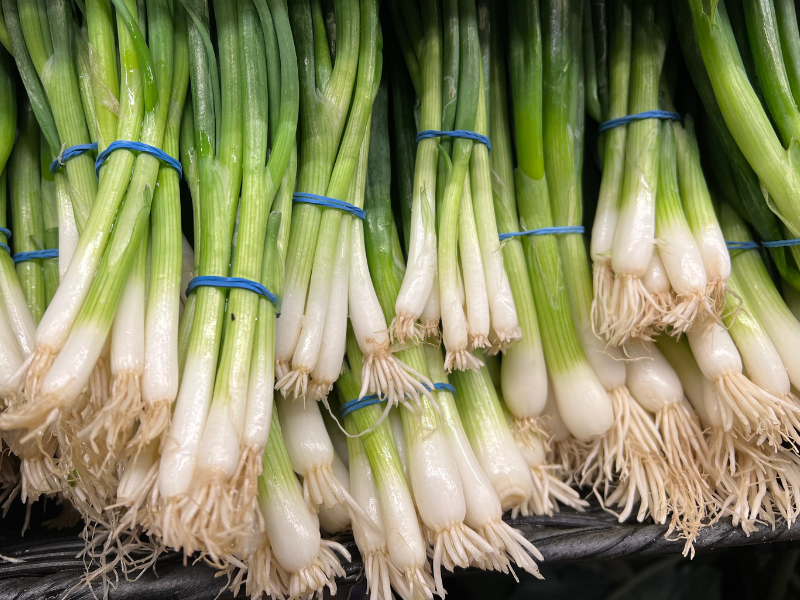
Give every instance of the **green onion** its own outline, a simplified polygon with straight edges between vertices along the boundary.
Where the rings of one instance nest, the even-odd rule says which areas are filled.
[[[561,415],[575,437],[586,440],[605,433],[613,423],[612,407],[607,394],[594,374],[581,347],[572,316],[558,249],[558,242],[554,236],[528,236],[524,246],[542,337],[544,353]],[[541,34],[536,7],[513,2],[509,10],[510,66],[518,166],[515,176],[516,197],[520,214],[520,223],[526,230],[553,226],[543,155],[542,120],[542,61]]]
[[[439,139],[426,137],[417,144],[411,199],[410,223],[404,229],[408,238],[406,245],[408,255],[407,268],[395,307],[396,319],[390,326],[399,341],[414,340],[418,337],[435,337],[439,329],[438,283],[436,279],[437,258],[437,186],[444,184],[437,175],[439,156]],[[455,87],[458,77],[458,53],[453,51],[453,37],[458,35],[457,0],[443,2],[445,17],[443,38],[441,9],[435,0],[426,0],[421,3],[420,14],[416,14],[414,5],[397,0],[393,0],[403,8],[407,21],[419,21],[422,25],[417,28],[419,41],[414,47],[420,73],[418,88],[420,107],[419,130],[451,129],[455,111]],[[443,140],[444,147],[449,147],[449,142]],[[421,330],[416,326],[421,317]],[[396,26],[400,27],[404,23],[399,20]],[[450,16],[454,14],[456,18],[455,24]]]
[[[14,254],[44,249],[44,230],[39,151],[40,132],[34,115],[28,102],[20,105],[20,132],[8,165],[10,189],[12,204],[12,243]],[[38,323],[41,319],[46,307],[46,294],[43,267],[43,258],[16,262],[16,272],[31,314]]]

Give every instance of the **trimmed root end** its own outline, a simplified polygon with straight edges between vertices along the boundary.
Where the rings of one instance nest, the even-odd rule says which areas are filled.
[[[288,592],[288,586],[291,578],[288,572],[272,557],[271,548],[265,536],[263,543],[261,543],[253,554],[247,561],[245,584],[246,594],[253,598],[259,598],[263,593],[273,598],[285,597]],[[235,579],[231,588],[238,597],[239,580],[245,573],[241,571],[239,576]]]
[[[783,402],[751,381],[740,372],[729,372],[715,382],[715,388],[724,407],[733,414],[743,433],[748,438],[754,433],[760,438],[764,439],[773,447],[779,446],[786,433],[781,424],[780,417],[786,415]]]
[[[608,305],[609,312],[604,320],[597,327],[597,332],[605,338],[611,346],[620,346],[633,337],[650,341],[654,332],[654,325],[660,320],[665,308],[663,304],[669,300],[663,295],[656,297],[648,292],[640,278],[632,275],[625,275],[615,277]]]
[[[439,319],[423,318],[419,325],[419,335],[422,340],[437,340],[440,336],[440,329],[439,325],[440,323]]]
[[[308,388],[308,400],[326,400],[333,388],[334,382],[311,379]]]
[[[234,487],[230,477],[218,471],[203,474],[203,482],[197,483],[190,495],[180,495],[168,499],[165,507],[161,512],[161,528],[164,545],[178,549],[183,548],[185,557],[199,551],[208,562],[218,568],[223,569],[236,560],[234,555],[241,552],[247,536],[252,534],[255,514],[252,505],[244,506],[239,497],[239,490]]]
[[[385,546],[381,549],[368,552],[362,556],[367,587],[366,591],[370,598],[377,600],[393,600],[392,587],[396,589],[402,598],[410,598],[411,594],[399,570],[392,564]]]
[[[496,549],[486,540],[462,522],[450,525],[447,529],[434,531],[425,527],[425,535],[432,548],[432,561],[433,575],[437,593],[443,598],[446,594],[441,576],[442,567],[452,572],[456,566],[466,568],[471,564],[483,562],[487,555],[493,555]]]
[[[91,417],[89,423],[78,432],[78,439],[89,441],[95,453],[99,453],[96,439],[104,434],[107,453],[106,462],[112,461],[118,452],[130,438],[136,421],[142,416],[143,412],[139,374],[128,372],[123,372],[114,377],[111,397],[110,401]]]
[[[611,322],[611,309],[610,302],[614,284],[614,278],[610,260],[595,260],[593,263],[593,281],[594,297],[592,302],[591,311],[593,330],[596,335],[604,335],[608,328]]]
[[[488,348],[492,346],[487,336],[480,334],[477,335],[470,335],[468,342],[468,347],[470,351],[479,348]]]
[[[416,344],[428,336],[423,334],[423,330],[418,326],[416,318],[411,316],[398,314],[392,321],[389,328],[390,339],[396,340],[401,344]],[[438,322],[436,328],[438,333]]]
[[[696,326],[704,326],[719,322],[720,316],[711,298],[704,293],[695,292],[678,295],[673,303],[661,318],[661,325],[671,327],[670,334],[677,337]]]
[[[657,414],[656,420],[662,434],[664,450],[670,469],[670,481],[668,490],[672,512],[672,516],[667,535],[677,529],[680,538],[686,540],[685,554],[693,551],[693,543],[703,525],[703,520],[708,513],[709,507],[716,506],[717,500],[709,483],[710,474],[712,470],[710,452],[696,417],[691,413],[683,403],[673,403],[662,408]]]
[[[376,532],[380,531],[371,519],[358,504],[336,477],[330,465],[320,465],[315,470],[304,473],[303,478],[303,494],[306,504],[311,511],[315,513],[319,510],[319,506],[323,505],[330,509],[341,503],[353,523],[357,524],[361,529]]]
[[[479,535],[493,546],[495,552],[486,558],[487,564],[484,568],[488,567],[505,573],[509,571],[509,562],[513,562],[518,566],[538,578],[542,578],[536,560],[543,561],[543,557],[536,547],[517,530],[498,518],[487,523],[477,531]]]
[[[491,355],[495,355],[502,352],[503,353],[514,343],[522,339],[522,333],[520,328],[517,327],[509,331],[495,332],[495,338],[492,343],[489,353]]]
[[[552,516],[554,512],[559,512],[558,503],[569,506],[579,512],[583,512],[590,504],[581,498],[578,492],[553,473],[559,468],[554,465],[546,465],[542,464],[530,468],[531,476],[533,483],[533,493],[526,506],[522,511],[522,515],[531,514]]]
[[[29,361],[21,367],[20,380],[24,382],[20,391],[22,398],[31,399],[36,398],[39,394],[40,387],[44,378],[49,371],[57,355],[56,351],[38,343]]]
[[[434,386],[429,379],[394,356],[387,347],[364,355],[360,397],[370,394],[376,394],[387,400],[387,407],[402,403],[413,412],[421,411],[420,395],[426,396],[434,405],[438,411],[438,406],[435,402],[430,391]],[[409,400],[415,403],[410,405]]]
[[[291,371],[291,366],[289,360],[276,359],[274,368],[275,372],[275,377],[279,380],[287,375]]]
[[[146,402],[144,405],[144,409],[140,415],[138,429],[126,447],[126,452],[133,457],[146,447],[151,442],[162,434],[169,424],[172,412],[172,401],[165,399],[150,403]]]
[[[709,281],[706,291],[706,296],[710,301],[712,312],[716,320],[719,320],[724,311],[726,302],[727,286],[726,281],[719,277],[712,281]]]
[[[286,398],[305,399],[308,391],[309,377],[309,371],[304,368],[298,370],[293,369],[289,371],[284,375],[278,378],[275,389],[280,390]]]
[[[326,586],[332,596],[336,595],[337,589],[334,577],[346,575],[336,554],[337,552],[349,562],[351,557],[344,547],[333,541],[322,539],[320,545],[320,550],[317,558],[308,565],[299,571],[290,573],[289,577],[288,594],[289,598],[310,597],[317,592],[321,592]]]
[[[409,596],[405,597],[414,600],[427,600],[433,597],[435,587],[435,583],[430,572],[430,564],[425,560],[424,565],[406,568],[403,573],[403,580],[409,592]],[[399,591],[401,589],[395,588]]]
[[[445,370],[450,373],[453,369],[460,370],[479,370],[484,364],[468,350],[465,349],[456,351],[447,350],[445,361]]]

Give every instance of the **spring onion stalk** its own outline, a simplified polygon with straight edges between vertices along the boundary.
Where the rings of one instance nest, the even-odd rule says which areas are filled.
[[[343,210],[325,209],[320,222],[320,231],[313,254],[314,260],[302,328],[292,360],[292,370],[278,380],[277,387],[292,392],[295,397],[306,397],[309,373],[318,361],[327,312],[330,308],[330,297],[337,242],[336,238],[343,218]],[[377,7],[367,3],[361,3],[358,69],[353,95],[353,102],[342,140],[342,145],[333,168],[326,195],[335,198],[345,198],[351,179],[357,171],[364,138],[368,133],[372,102],[382,66],[382,52],[378,39]],[[365,369],[365,387],[372,369]],[[382,393],[393,391],[374,388]],[[396,402],[393,393],[390,402]]]
[[[131,448],[142,449],[156,439],[167,426],[172,404],[177,395],[179,383],[178,354],[178,327],[181,295],[188,284],[182,264],[194,269],[194,255],[180,228],[180,194],[178,174],[169,166],[161,165],[151,211],[151,236],[152,244],[144,337],[144,369],[141,380],[141,392],[145,410],[139,419],[135,442],[131,442]],[[188,84],[188,47],[186,37],[186,14],[181,8],[175,14],[175,34],[173,56],[173,74],[171,98],[162,147],[167,154],[177,158],[181,122]]]
[[[763,199],[763,195],[759,180],[728,129],[715,96],[696,38],[688,0],[672,3],[677,30],[685,61],[708,116],[712,137],[711,146],[718,146],[725,151],[709,153],[718,184],[726,199],[756,230],[762,239],[771,241],[783,238],[778,218]],[[787,263],[787,248],[771,248],[770,252],[780,273],[794,285],[800,287],[800,273],[794,266]]]
[[[14,329],[6,312],[4,303],[0,303],[0,325],[4,326],[0,330],[0,389],[11,378],[22,365],[25,355],[17,340]],[[5,171],[0,174],[0,227],[6,227],[7,179]],[[11,266],[9,279],[14,282],[19,290],[19,282],[13,268],[13,263],[7,253],[3,252]],[[25,302],[25,298],[20,289],[21,302],[24,309],[23,313],[27,316],[35,328],[35,324]],[[4,234],[0,234],[0,243],[9,244]],[[0,255],[0,267],[5,271],[4,258]]]
[[[792,236],[800,235],[800,203],[797,199],[800,188],[800,181],[796,170],[793,144],[786,150],[774,131],[744,70],[741,56],[733,38],[731,24],[724,4],[715,2],[706,6],[699,0],[691,0],[690,4],[698,42],[714,92],[726,124],[736,142],[769,194],[769,201],[790,231]]]
[[[678,185],[677,158],[673,127],[665,126],[659,131],[659,177],[656,204],[656,235],[659,240],[659,252],[671,286],[676,295],[675,302],[661,318],[662,324],[671,326],[673,335],[679,335],[691,327],[697,319],[706,314],[714,314],[706,293],[708,282],[701,254],[685,216]]]
[[[520,512],[527,514],[529,501],[537,491],[531,477],[531,469],[517,445],[502,413],[497,395],[485,367],[478,371],[459,371],[451,374],[453,384],[456,388],[455,400],[463,426],[477,460],[500,500],[503,512],[510,509],[516,514]]]
[[[258,460],[263,449],[241,441],[245,425],[259,297],[251,291],[234,289],[229,294],[226,307],[224,333],[212,398],[197,456],[191,502],[207,507],[203,512],[187,507],[182,516],[182,528],[188,532],[199,532],[199,541],[219,559],[236,541],[237,534],[227,524],[234,521],[249,531],[248,519],[252,517],[252,496],[239,494],[239,489],[253,490],[261,466]],[[271,204],[290,157],[297,116],[297,87],[290,82],[293,55],[283,56],[284,68],[273,71],[273,77],[280,77],[287,96],[271,99],[281,105],[280,124],[268,165],[264,169],[269,134],[267,105],[263,101],[268,94],[265,37],[260,21],[272,23],[271,12],[263,2],[260,12],[252,2],[239,3],[239,39],[248,41],[241,45],[242,65],[244,143],[243,178],[231,276],[258,281],[263,271],[265,229]],[[281,52],[285,55],[290,43],[288,17],[284,7],[279,25],[284,46]],[[258,421],[252,426],[264,428],[268,420],[263,405],[259,412],[250,415]],[[184,545],[185,551],[190,551],[191,545]],[[271,243],[277,243],[273,233]]]
[[[792,385],[797,389],[800,382],[800,370],[797,365],[796,354],[800,349],[800,323],[787,306],[774,284],[764,263],[758,253],[750,251],[732,251],[733,268],[741,289],[740,293],[744,296],[755,317],[770,337],[786,369]],[[720,214],[723,232],[728,240],[751,241],[752,237],[744,224],[729,206],[723,205]]]
[[[347,452],[349,459],[350,489],[355,500],[365,511],[376,526],[371,529],[363,529],[355,523],[353,530],[357,545],[362,556],[368,588],[378,599],[391,600],[391,586],[400,591],[401,598],[411,598],[410,594],[406,588],[401,572],[391,561],[385,530],[385,519],[378,489],[378,481],[371,468],[363,440],[359,438],[353,419],[346,419],[344,424],[352,426],[347,439]],[[356,391],[359,385],[353,383]]]
[[[441,210],[438,214],[438,271],[443,341],[447,352],[445,364],[447,370],[478,369],[482,365],[469,350],[469,333],[467,321],[459,295],[457,258],[459,231],[459,216],[465,179],[471,156],[473,143],[471,139],[457,138],[452,143],[452,162],[444,189]],[[474,131],[478,105],[480,70],[480,52],[474,3],[459,1],[458,11],[459,59],[458,95],[454,128],[462,130]]]
[[[433,337],[439,328],[439,314],[437,270],[436,194],[438,182],[439,138],[428,138],[419,141],[413,177],[408,243],[406,247],[408,255],[407,268],[395,307],[396,319],[392,324],[392,330],[399,341],[414,340],[423,334]],[[415,48],[420,74],[419,99],[420,103],[419,130],[442,130],[443,112],[447,113],[442,96],[451,90],[456,81],[447,82],[447,90],[443,89],[443,60],[444,44],[441,9],[437,1],[422,2],[419,18],[422,24],[422,36]],[[446,36],[452,36],[458,25],[448,20],[444,29]],[[409,15],[413,14],[413,6],[404,7]],[[446,9],[456,3],[452,1],[444,4]],[[449,96],[450,104],[455,108],[455,99]],[[417,328],[418,319],[423,329]],[[398,2],[403,7],[408,3]]]
[[[75,66],[72,38],[75,34],[73,20],[71,16],[71,3],[64,1],[48,3],[47,14],[52,41],[52,57],[43,69],[41,75],[42,84],[46,92],[61,142],[68,147],[89,142],[89,134],[86,123]],[[97,179],[95,175],[92,155],[88,153],[72,159],[63,167],[69,179],[74,214],[78,231],[82,233],[87,228],[91,210],[99,190]],[[61,152],[62,148],[54,148],[53,153]]]
[[[54,176],[50,174],[48,167],[51,157],[43,137],[40,141],[40,163],[42,203],[44,234],[44,248],[49,249],[58,249],[59,234],[58,223],[58,195]],[[59,258],[43,259],[45,286],[46,306],[52,299],[60,281],[59,270]]]
[[[491,341],[493,351],[504,351],[522,338],[522,332],[518,324],[518,318],[513,293],[504,264],[504,251],[500,252],[500,245],[492,191],[491,166],[488,148],[481,143],[473,147],[470,167],[471,193],[480,245],[482,263],[491,319],[491,327],[494,337]],[[484,81],[485,77],[480,78],[478,108],[475,127],[478,134],[489,136],[489,118]],[[462,266],[466,263],[462,252]],[[479,347],[473,343],[470,347]]]
[[[315,40],[316,35],[324,35],[324,30],[313,30],[310,9],[305,3],[292,3],[290,14],[298,57],[300,87],[301,139],[297,191],[326,195],[350,105],[359,62],[360,20],[357,1],[353,0],[340,0],[336,2],[337,37],[337,59],[332,71],[318,81],[315,48],[327,48],[326,40]],[[303,328],[306,301],[323,213],[340,213],[327,219],[336,221],[337,227],[328,234],[333,237],[337,232],[341,210],[325,209],[309,204],[298,204],[292,211],[292,223],[285,268],[286,275],[282,311],[276,341],[276,371],[279,381],[290,372],[290,364]],[[354,166],[352,157],[360,148],[361,136],[348,146],[349,166],[336,183],[339,198],[345,198]]]
[[[431,598],[434,585],[426,555],[427,546],[418,519],[413,495],[403,470],[389,423],[380,421],[382,411],[377,405],[363,407],[345,416],[344,425],[350,436],[366,432],[356,438],[349,438],[362,443],[374,478],[380,511],[383,516],[382,526],[391,563],[402,573],[404,583],[413,598]],[[360,388],[360,377],[356,371],[360,366],[360,352],[357,345],[351,342],[348,346],[348,363],[336,384],[340,395],[345,402],[355,398]],[[369,511],[374,509],[364,507]]]
[[[737,428],[747,437],[756,431],[766,436],[773,445],[781,438],[780,423],[778,416],[782,410],[780,400],[754,383],[744,375],[742,359],[728,331],[719,324],[715,324],[710,328],[687,332],[687,336],[694,355],[703,374],[714,383],[721,409],[726,423],[735,419]]]
[[[509,409],[518,421],[517,428],[521,431],[528,429],[544,405],[548,389],[545,365],[542,346],[530,282],[525,262],[523,243],[519,238],[513,237],[504,241],[502,248],[504,263],[515,306],[522,335],[522,339],[506,350],[500,365],[501,390]],[[492,44],[490,74],[490,136],[493,147],[491,161],[494,208],[498,229],[503,232],[518,232],[519,228],[513,177],[512,149],[508,110],[505,53],[500,40],[502,23],[496,22],[492,29]]]
[[[288,456],[277,415],[273,406],[273,415],[270,421],[270,433],[263,460],[264,468],[258,480],[258,501],[273,557],[285,571],[288,581],[283,582],[290,597],[301,597],[319,592],[326,587],[335,595],[336,589],[334,578],[345,574],[335,553],[339,554],[349,561],[351,556],[340,544],[321,538],[318,521],[305,504]],[[269,581],[269,560],[250,561],[249,569],[256,571],[253,575],[258,579]],[[267,573],[258,573],[266,566]]]
[[[627,125],[623,124],[604,133],[604,162],[596,213],[592,230],[590,251],[593,262],[593,277],[594,299],[592,307],[593,325],[599,333],[611,319],[611,295],[614,283],[611,263],[613,242],[618,218],[618,199],[621,191],[625,160]],[[605,119],[621,118],[628,115],[632,43],[632,6],[630,0],[618,0],[614,5],[609,46],[609,107]]]
[[[485,348],[490,346],[489,337],[491,325],[488,294],[476,224],[469,175],[464,183],[462,194],[462,204],[459,212],[458,225],[458,259],[459,277],[463,290],[462,309],[466,317],[468,348]]]
[[[609,304],[607,320],[599,324],[598,329],[612,345],[618,345],[627,339],[645,333],[660,309],[644,286],[641,279],[648,270],[655,242],[655,200],[657,184],[659,122],[654,118],[629,123],[626,135],[625,164],[619,198],[617,219],[612,247],[613,288],[609,291],[610,300],[600,299],[600,305]],[[655,3],[645,2],[636,5],[633,33],[633,45],[631,67],[629,113],[634,114],[658,108],[658,84],[666,41],[655,21]],[[648,306],[653,307],[656,311],[648,311]]]
[[[117,150],[104,165],[104,176],[98,190],[91,218],[86,223],[72,259],[53,300],[44,315],[36,334],[36,349],[22,369],[17,384],[29,401],[24,411],[16,417],[35,427],[41,426],[41,419],[56,419],[58,411],[53,412],[53,403],[60,400],[38,394],[39,390],[57,355],[63,348],[77,319],[85,304],[110,237],[112,223],[129,183],[129,175],[133,167],[135,155],[127,150]],[[141,129],[145,101],[139,60],[134,42],[125,25],[125,19],[119,16],[119,39],[125,102],[121,104],[117,136],[121,139],[136,139]],[[82,195],[74,193],[77,188],[73,186],[72,197],[76,223],[80,222],[75,200]],[[97,335],[101,339],[92,346],[91,353],[98,354],[105,337]],[[48,8],[52,11],[59,9],[66,10],[66,2],[55,2]],[[73,378],[74,372],[70,371],[69,380],[85,382],[88,374]],[[59,44],[55,44],[54,58],[59,56]],[[83,363],[91,370],[96,360]],[[51,22],[64,16],[51,15]],[[153,101],[153,88],[148,103]],[[85,383],[77,383],[76,387],[82,388]]]
[[[687,541],[686,549],[690,548],[699,531],[708,505],[713,504],[713,494],[707,479],[710,460],[709,451],[696,418],[683,401],[684,395],[679,376],[653,343],[633,341],[625,345],[626,354],[633,360],[627,365],[626,382],[633,395],[643,407],[655,415],[660,432],[664,450],[670,469],[667,487],[673,516],[670,528],[676,528]]]
[[[687,397],[695,409],[708,436],[708,444],[712,454],[711,474],[715,483],[716,503],[724,514],[730,515],[735,526],[740,525],[748,533],[756,530],[756,520],[762,518],[771,519],[772,501],[766,491],[769,485],[780,505],[784,492],[776,484],[776,471],[787,471],[788,464],[781,466],[782,461],[771,451],[765,453],[761,447],[748,443],[740,437],[726,430],[722,417],[718,409],[719,401],[713,384],[703,376],[685,339],[675,340],[660,336],[657,343],[679,376]],[[763,509],[764,515],[759,517]]]
[[[796,318],[800,317],[800,293],[790,284],[784,281],[782,285],[783,298],[790,311]]]
[[[334,461],[334,449],[324,425],[318,404],[313,402],[306,404],[291,401],[279,396],[276,404],[287,449],[293,468],[303,479],[303,496],[310,510],[317,512],[321,505],[330,509],[342,503],[353,521],[360,520],[360,526],[365,529],[372,526],[370,519],[345,488],[347,482],[341,482],[333,471]]]
[[[28,103],[21,103],[19,120],[20,132],[10,159],[8,166],[12,213],[11,227],[14,235],[10,241],[15,254],[44,249],[44,228],[40,169],[39,146],[40,133],[32,109]],[[46,294],[42,259],[16,262],[16,272],[31,314],[38,323],[41,319],[46,306]]]
[[[515,530],[502,521],[502,506],[498,495],[482,468],[471,447],[452,394],[448,391],[439,390],[436,398],[442,411],[442,422],[463,486],[466,505],[465,524],[492,545],[492,552],[487,554],[482,568],[487,568],[487,564],[496,570],[507,572],[510,560],[535,576],[540,576],[534,559],[543,560],[539,551]],[[425,353],[434,383],[448,383],[441,349],[430,344],[425,346]]]
[[[200,178],[198,205],[200,214],[202,237],[200,241],[197,275],[228,276],[229,270],[231,243],[241,181],[243,132],[238,17],[235,7],[223,2],[214,3],[220,60],[218,73],[216,56],[203,45],[208,29],[208,7],[204,1],[184,5],[191,9],[188,35],[195,138]],[[159,490],[164,506],[162,517],[164,543],[170,546],[186,548],[194,544],[194,536],[215,533],[209,529],[198,528],[188,531],[181,525],[191,515],[180,512],[183,505],[193,504],[189,497],[213,391],[220,350],[227,290],[203,286],[195,291],[196,300],[187,354],[169,432],[163,446],[159,474]],[[224,456],[231,460],[238,455],[238,445],[226,447]]]
[[[574,473],[578,472],[583,461],[576,450],[578,447],[560,416],[552,387],[549,387],[545,406],[541,414],[545,424],[549,448],[547,462],[557,467],[569,479]]]
[[[632,507],[632,499],[638,494],[642,499],[639,515],[640,520],[651,509],[656,520],[663,522],[666,516],[665,480],[667,468],[652,421],[635,401],[626,386],[626,371],[620,351],[611,348],[607,349],[592,327],[591,307],[593,296],[588,258],[582,236],[563,235],[558,238],[573,320],[588,361],[600,382],[608,393],[615,416],[614,424],[605,435],[596,440],[583,468],[582,481],[589,482],[596,461],[596,468],[593,485],[597,488],[604,480],[613,481],[615,472],[620,472],[620,483],[608,498],[611,503],[618,501],[624,507],[619,519],[626,519]],[[544,95],[544,123],[545,161],[554,223],[558,226],[576,226],[582,222],[582,188],[580,182],[583,155],[582,130],[583,103],[581,99],[579,71],[581,57],[579,40],[580,2],[548,4],[548,25],[545,29],[544,79],[547,83]]]
[[[348,308],[349,301],[348,294],[352,247],[351,242],[351,217],[344,215],[340,224],[334,265],[330,300],[318,359],[311,373],[311,380],[308,390],[309,398],[325,401],[340,373],[345,352]],[[363,198],[364,182],[361,178],[361,171],[367,171],[360,161],[359,167],[351,183],[347,196],[347,201],[354,205],[358,204],[363,206]],[[359,193],[362,195],[360,203],[356,198]]]
[[[93,87],[90,53],[88,39],[88,30],[86,26],[81,27],[76,23],[73,29],[72,38],[76,72],[85,119],[89,133],[89,137],[92,142],[97,142],[99,138],[99,125]]]
[[[587,440],[605,433],[613,425],[613,410],[607,394],[590,367],[580,343],[572,317],[558,250],[558,241],[552,236],[528,236],[524,246],[542,338],[545,357],[562,418],[577,439]],[[545,176],[542,133],[542,65],[541,34],[535,5],[527,7],[512,2],[509,16],[511,51],[510,55],[511,77],[517,146],[518,167],[515,177],[516,194],[522,227],[526,230],[553,226]]]
[[[268,75],[273,96],[276,100],[270,105],[281,103],[275,112],[278,117],[270,122],[270,136],[272,148],[265,175],[268,181],[281,181],[272,203],[272,211],[269,215],[260,282],[278,297],[278,306],[274,305],[260,296],[252,352],[243,429],[240,435],[239,473],[241,478],[237,484],[241,506],[252,505],[256,494],[256,478],[261,469],[261,456],[267,443],[274,395],[275,341],[276,321],[283,292],[283,268],[291,219],[291,197],[295,181],[297,162],[293,140],[299,104],[296,63],[286,3],[270,1],[269,8],[261,1],[256,2],[265,36],[266,47],[279,46],[279,56],[268,57]],[[270,41],[270,33],[274,29],[276,39],[274,45]],[[280,95],[274,88],[280,76]],[[272,24],[267,17],[271,14]]]
[[[351,530],[352,526],[352,521],[347,511],[340,503],[330,509],[324,506],[320,507],[318,515],[321,529],[325,532],[332,534],[342,533]],[[334,475],[341,483],[344,489],[349,493],[349,482],[350,478],[348,466],[342,460],[334,450],[332,470]]]
[[[433,546],[433,571],[437,589],[441,591],[441,566],[451,571],[456,565],[481,564],[487,553],[492,553],[493,545],[464,523],[466,512],[466,501],[457,463],[441,425],[438,406],[430,398],[420,398],[419,411],[416,415],[406,407],[401,409],[401,416],[408,476],[424,526],[424,531],[429,543]],[[387,323],[392,320],[401,283],[402,272],[396,268],[392,241],[394,233],[390,200],[390,157],[387,118],[382,118],[388,92],[382,87],[378,97],[382,102],[376,102],[376,113],[371,137],[368,185],[365,203],[367,207],[366,249],[376,294]],[[400,359],[423,376],[428,389],[434,388],[427,376],[430,368],[422,345],[415,345],[397,353]],[[348,357],[353,355],[349,348],[353,344],[348,337]]]
[[[586,91],[586,112],[598,123],[602,122],[602,110],[598,88],[598,82],[597,63],[595,58],[596,42],[594,38],[593,17],[590,1],[584,0],[582,11],[582,30],[581,28],[583,59],[583,84]]]
[[[684,122],[684,127],[674,126],[675,136],[678,154],[678,178],[684,213],[702,257],[708,283],[706,295],[710,299],[714,311],[711,316],[719,317],[725,302],[725,282],[730,274],[730,256],[727,250],[700,164],[700,155],[691,117],[687,117]]]
[[[754,383],[774,396],[782,400],[781,411],[777,413],[782,425],[782,435],[791,443],[798,437],[797,422],[797,414],[800,409],[800,403],[792,393],[788,372],[770,337],[758,321],[743,292],[743,287],[737,277],[731,275],[732,290],[739,298],[728,296],[724,321],[741,354],[744,367],[749,377]]]
[[[143,154],[136,157],[130,184],[124,204],[116,221],[105,257],[65,343],[45,377],[41,381],[39,404],[32,404],[32,410],[48,410],[47,419],[54,419],[58,413],[57,406],[69,407],[90,379],[91,372],[100,357],[103,343],[112,329],[111,364],[114,381],[110,401],[91,420],[79,435],[90,440],[104,434],[110,453],[126,442],[141,407],[139,377],[143,368],[144,340],[144,303],[145,271],[150,203],[157,176],[159,163],[155,157]],[[156,85],[143,85],[147,110],[141,122],[142,141],[160,147],[169,103],[172,75],[172,16],[166,4],[156,4],[150,8],[151,30],[151,51],[147,49],[134,22],[118,9],[119,19],[127,23],[136,61],[143,66],[135,74],[147,79],[150,69],[150,52],[157,58]],[[109,160],[105,169],[112,168]]]

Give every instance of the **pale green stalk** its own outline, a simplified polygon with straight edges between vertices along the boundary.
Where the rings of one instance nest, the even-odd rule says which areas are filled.
[[[531,285],[526,265],[522,238],[512,237],[504,241],[502,248],[505,268],[513,296],[522,338],[507,350],[501,363],[501,383],[509,408],[517,418],[536,417],[543,409],[547,392],[547,384],[541,340]],[[506,233],[519,232],[519,228],[514,182],[513,155],[510,126],[507,91],[506,61],[501,36],[501,23],[497,22],[492,31],[492,42],[490,82],[490,138],[492,142],[491,166],[494,208],[498,231]]]
[[[11,240],[14,254],[44,249],[44,231],[39,150],[40,132],[29,104],[25,103],[20,108],[20,130],[9,164],[9,178],[12,207],[12,228],[13,236]],[[16,263],[16,272],[31,313],[38,323],[41,319],[47,305],[43,267],[43,259],[35,259]]]
[[[93,78],[89,47],[85,29],[81,29],[76,25],[73,29],[73,49],[75,57],[75,63],[83,108],[91,142],[99,143],[100,133],[96,103],[93,87]]]
[[[54,176],[48,171],[52,156],[44,138],[40,135],[40,159],[41,187],[44,233],[44,248],[49,249],[58,249],[59,245],[58,198],[58,193]],[[59,284],[59,258],[49,258],[43,260],[45,284],[46,305],[49,305]]]
[[[698,41],[712,86],[727,126],[745,156],[769,193],[768,202],[779,215],[795,237],[800,235],[800,178],[797,171],[797,145],[792,143],[786,151],[775,133],[744,70],[742,59],[733,37],[733,33],[725,6],[717,2],[705,3],[701,0],[691,0],[690,4]]]

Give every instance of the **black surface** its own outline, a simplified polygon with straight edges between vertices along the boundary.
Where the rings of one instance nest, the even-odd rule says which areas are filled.
[[[665,527],[648,523],[618,523],[613,516],[596,507],[587,513],[564,512],[551,517],[531,517],[509,521],[536,545],[545,557],[545,566],[563,562],[617,559],[628,557],[642,558],[662,554],[671,554],[678,558],[683,548],[683,541],[664,539]],[[56,531],[45,528],[34,514],[32,528],[23,539],[19,536],[20,516],[12,514],[0,527],[0,554],[11,559],[23,559],[20,564],[0,558],[0,600],[34,600],[59,599],[79,581],[84,571],[83,559],[78,556],[84,545],[76,529]],[[217,576],[216,570],[200,561],[185,567],[181,554],[170,553],[160,556],[155,569],[144,572],[137,581],[127,581],[121,577],[109,597],[116,600],[152,599],[199,600],[232,597],[228,591],[222,593],[226,580]],[[800,540],[800,525],[787,530],[783,522],[774,530],[764,525],[749,537],[725,520],[703,530],[695,545],[699,558],[709,550],[736,546]],[[351,539],[345,537],[341,540],[353,555],[353,561],[345,566],[346,577],[338,581],[342,591],[359,582],[362,574],[359,556]],[[84,587],[72,590],[70,599],[93,599],[91,590]],[[452,585],[458,587],[457,580],[475,578],[475,571],[467,570],[451,575]],[[362,587],[354,588],[352,598],[361,597]],[[498,576],[506,579],[512,584],[510,576]],[[528,582],[535,587],[538,582]]]

